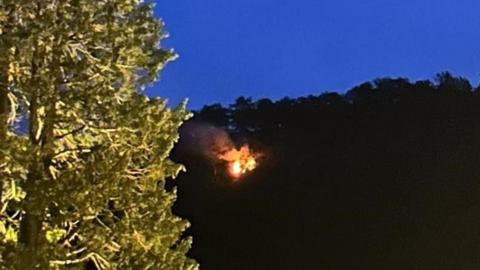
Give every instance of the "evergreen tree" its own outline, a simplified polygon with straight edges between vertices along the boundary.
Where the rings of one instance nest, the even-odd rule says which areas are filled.
[[[184,168],[168,159],[169,153],[178,138],[177,129],[189,116],[183,103],[175,109],[168,109],[165,101],[160,99],[149,100],[140,90],[156,79],[163,66],[175,57],[173,51],[160,48],[160,40],[166,36],[161,21],[154,17],[152,5],[138,0],[1,0],[0,5],[0,170],[1,188],[0,221],[0,269],[198,269],[197,262],[186,257],[192,240],[181,238],[189,223],[172,214],[171,209],[176,197],[175,190],[169,191],[164,188],[166,179],[175,177]]]

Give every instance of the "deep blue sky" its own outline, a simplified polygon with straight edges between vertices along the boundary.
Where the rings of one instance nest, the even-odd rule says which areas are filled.
[[[217,102],[230,104],[239,96],[266,97],[277,99],[286,96],[292,97],[331,91],[342,92],[362,82],[384,76],[400,76],[412,79],[430,79],[438,72],[446,70],[465,77],[477,84],[480,78],[480,0],[328,0],[157,0],[156,15],[164,19],[170,38],[162,45],[174,48],[181,57],[174,62],[169,64],[162,73],[160,82],[148,91],[149,95],[169,98],[172,106],[184,97],[190,98],[190,109]]]

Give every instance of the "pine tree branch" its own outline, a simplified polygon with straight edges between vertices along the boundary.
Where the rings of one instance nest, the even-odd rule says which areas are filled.
[[[70,135],[76,135],[80,133],[85,130],[87,126],[86,125],[82,125],[82,126],[71,131],[64,134],[59,135],[55,136],[55,139],[61,139],[66,137]]]

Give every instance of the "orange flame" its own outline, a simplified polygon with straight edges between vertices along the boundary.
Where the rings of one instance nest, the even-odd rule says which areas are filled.
[[[243,145],[240,149],[232,149],[227,151],[219,156],[219,159],[223,160],[228,162],[228,170],[231,176],[237,179],[246,173],[252,171],[257,167],[257,163],[256,158],[257,154],[253,153],[247,145]]]

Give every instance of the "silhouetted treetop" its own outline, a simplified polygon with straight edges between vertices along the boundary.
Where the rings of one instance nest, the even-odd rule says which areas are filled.
[[[233,131],[244,132],[256,130],[277,128],[291,124],[296,125],[301,124],[303,120],[309,121],[320,112],[351,112],[355,108],[364,107],[365,111],[390,110],[399,106],[410,106],[413,111],[413,105],[419,102],[448,102],[452,96],[470,98],[476,97],[475,90],[467,79],[455,76],[448,72],[442,72],[437,75],[433,81],[423,80],[412,82],[405,78],[392,78],[388,77],[376,79],[371,82],[366,82],[354,87],[343,94],[332,92],[327,92],[316,95],[310,95],[305,97],[293,98],[286,97],[277,101],[264,98],[256,101],[251,98],[239,97],[230,107],[219,104],[208,105],[198,111],[194,119],[206,121],[219,127],[227,127]]]

